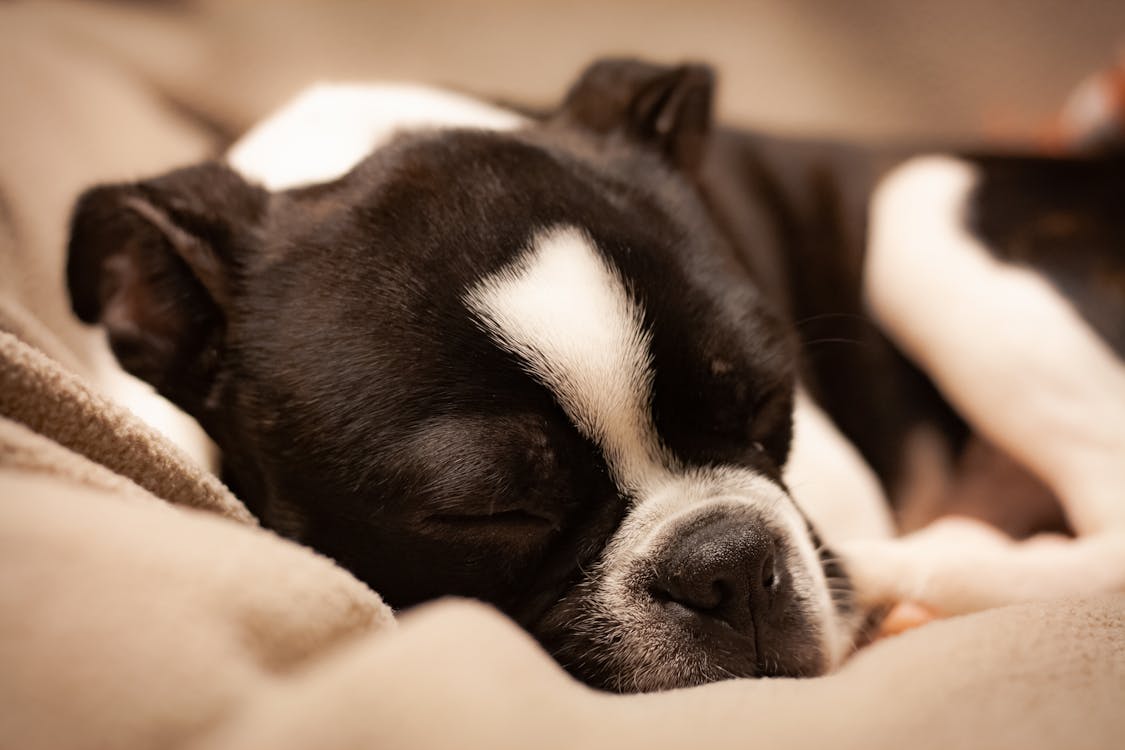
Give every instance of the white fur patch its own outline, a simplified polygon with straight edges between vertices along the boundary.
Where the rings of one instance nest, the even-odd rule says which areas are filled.
[[[643,327],[641,313],[616,272],[604,261],[588,236],[574,227],[559,227],[535,236],[530,251],[513,266],[486,280],[470,293],[467,301],[505,348],[518,355],[553,393],[576,426],[601,448],[619,485],[633,495],[644,494],[669,475],[649,412],[652,378],[648,336]]]
[[[948,399],[987,437],[1045,480],[1062,500],[1069,518],[1080,533],[1125,527],[1125,366],[1061,295],[1037,273],[998,261],[965,227],[966,202],[978,178],[971,164],[949,158],[927,157],[910,161],[887,177],[874,194],[865,290],[871,309],[886,331],[935,381]]]
[[[253,128],[229,150],[226,161],[246,178],[272,190],[281,190],[337,179],[398,134],[410,130],[465,128],[506,131],[522,127],[527,121],[516,113],[459,94],[423,86],[399,84],[322,84],[307,89],[273,115]]]
[[[97,385],[107,396],[126,408],[135,416],[156,430],[181,450],[198,465],[211,472],[219,473],[219,450],[197,421],[155,391],[152,386],[123,371],[119,363],[107,349],[98,348],[95,352],[94,371],[97,375]]]
[[[831,545],[847,539],[893,536],[894,526],[882,488],[874,472],[855,448],[803,388],[798,388],[795,402],[793,442],[784,474],[786,484],[825,541]]]
[[[628,572],[636,567],[684,516],[710,506],[742,504],[751,506],[777,529],[783,529],[796,552],[788,562],[791,570],[804,572],[793,577],[794,589],[819,612],[830,660],[836,664],[849,644],[831,623],[833,609],[817,554],[800,514],[778,485],[744,468],[684,469],[661,444],[651,416],[652,370],[649,336],[643,327],[643,314],[618,273],[603,258],[588,235],[575,227],[554,227],[535,236],[527,253],[510,267],[483,281],[467,295],[466,302],[502,346],[521,358],[535,376],[551,389],[574,424],[600,448],[621,491],[633,498],[633,507],[607,548],[602,564],[604,575],[598,594],[610,611],[625,611],[635,603],[638,593],[629,589]]]

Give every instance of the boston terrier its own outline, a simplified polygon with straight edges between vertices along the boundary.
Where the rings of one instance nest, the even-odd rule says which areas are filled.
[[[611,59],[593,63],[551,111],[532,112],[411,85],[333,85],[314,88],[248,134],[224,158],[135,183],[95,187],[80,197],[73,216],[67,275],[74,310],[83,321],[102,323],[120,363],[197,419],[222,450],[222,476],[265,525],[333,557],[399,608],[450,594],[492,602],[533,634],[569,672],[594,686],[617,691],[656,691],[735,677],[820,675],[836,666],[867,633],[879,610],[857,596],[832,544],[892,532],[885,498],[909,480],[911,437],[926,429],[954,448],[979,431],[1029,465],[1049,453],[1045,473],[1059,494],[1088,492],[1122,476],[1125,452],[1121,355],[1125,348],[1125,171],[1120,160],[930,156],[789,140],[712,126],[713,74],[708,67]],[[1081,459],[1056,454],[1082,426],[1036,406],[1044,372],[1050,389],[1077,389],[1097,439]],[[989,328],[1014,309],[1043,323],[1036,331]],[[1030,290],[1003,285],[1015,267],[1047,282]],[[1055,419],[1060,433],[1027,432]]]

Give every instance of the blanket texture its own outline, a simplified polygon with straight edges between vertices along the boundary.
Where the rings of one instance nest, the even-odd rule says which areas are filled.
[[[213,133],[167,103],[167,92],[150,68],[134,64],[146,48],[156,60],[167,47],[140,44],[125,50],[77,33],[75,19],[98,20],[93,9],[16,3],[0,10],[0,233],[0,748],[560,748],[637,747],[948,748],[1111,748],[1125,744],[1125,595],[1024,605],[941,621],[868,648],[832,676],[811,680],[736,681],[654,695],[621,697],[596,693],[574,682],[519,628],[487,606],[444,601],[395,618],[377,595],[326,558],[260,528],[242,504],[206,469],[108,397],[118,380],[99,333],[81,328],[69,314],[61,279],[68,207],[80,189],[91,182],[149,173],[198,158],[213,148]],[[111,18],[129,12],[112,5]]]

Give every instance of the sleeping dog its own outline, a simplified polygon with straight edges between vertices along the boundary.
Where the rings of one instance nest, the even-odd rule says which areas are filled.
[[[222,449],[222,476],[265,524],[336,559],[399,608],[447,594],[492,602],[534,634],[569,671],[590,684],[619,691],[667,689],[733,677],[818,675],[836,666],[866,633],[883,601],[857,593],[833,545],[891,534],[885,495],[911,480],[910,437],[926,430],[954,448],[976,429],[1046,478],[1061,496],[1087,495],[1093,525],[1118,512],[1103,483],[1123,479],[1123,255],[1125,174],[1120,161],[922,156],[779,139],[711,126],[712,74],[708,68],[605,59],[589,67],[551,112],[520,111],[433,89],[405,86],[323,86],[312,90],[247,135],[225,158],[136,183],[96,187],[74,209],[67,279],[77,316],[103,325],[120,364],[195,417]],[[1014,263],[1045,283],[1027,297],[997,285],[993,309],[973,307]],[[1044,372],[1048,383],[1082,402],[1077,420],[1034,399]],[[1002,323],[1013,309],[1038,321],[1032,340]],[[1095,427],[1081,460],[1066,456],[1087,418]]]

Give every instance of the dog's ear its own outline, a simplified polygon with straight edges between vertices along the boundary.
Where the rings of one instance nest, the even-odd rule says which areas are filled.
[[[113,352],[126,370],[154,385],[156,389],[198,417],[211,386],[222,349],[226,315],[237,284],[240,261],[249,252],[268,197],[264,190],[249,184],[223,164],[207,163],[143,182],[102,186],[90,189],[79,198],[72,217],[68,251],[67,280],[74,312],[85,322],[105,325]]]
[[[602,59],[588,67],[566,95],[557,115],[563,121],[604,135],[619,134],[657,150],[675,167],[687,171],[694,170],[700,160],[711,125],[714,75],[710,67],[697,64],[663,66],[630,59]]]

